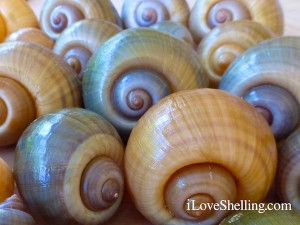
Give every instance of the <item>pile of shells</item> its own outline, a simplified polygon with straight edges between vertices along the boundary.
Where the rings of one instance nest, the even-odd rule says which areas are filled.
[[[105,224],[160,225],[269,224],[300,224],[300,132],[299,128],[300,106],[300,37],[283,37],[283,14],[278,0],[196,0],[191,8],[185,0],[124,0],[120,15],[110,0],[45,0],[39,13],[30,7],[33,1],[15,0],[0,0],[0,147],[15,146],[13,171],[0,157],[0,225],[28,224],[91,225]],[[223,201],[237,203],[244,201],[258,204],[271,202],[291,204],[290,210],[260,212],[207,209],[190,210],[191,205],[219,204]]]

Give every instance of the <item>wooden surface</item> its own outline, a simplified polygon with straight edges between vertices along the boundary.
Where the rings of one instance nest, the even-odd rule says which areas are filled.
[[[284,34],[287,35],[300,36],[300,0],[280,0],[283,10],[285,21],[285,30]],[[13,156],[14,146],[10,146],[12,147],[0,148],[0,156],[12,166],[13,164]],[[43,0],[29,0],[28,2],[33,8],[37,16],[39,16],[39,13],[42,6]],[[123,0],[111,0],[120,13]],[[136,224],[145,225],[150,223],[146,222],[142,223],[143,219],[137,215],[138,220],[135,220],[140,222],[133,222],[131,221],[127,224]],[[126,214],[127,216],[129,211],[134,210],[131,205],[128,207],[123,207],[121,214]],[[188,0],[190,7],[194,4],[195,0]],[[108,224],[122,224],[118,222],[121,220],[117,220]]]

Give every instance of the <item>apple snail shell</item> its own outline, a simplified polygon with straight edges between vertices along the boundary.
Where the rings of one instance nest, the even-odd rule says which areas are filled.
[[[242,97],[257,108],[264,116],[269,123],[276,138],[281,139],[290,134],[297,125],[299,120],[300,112],[299,104],[300,100],[300,85],[298,60],[300,56],[300,37],[278,37],[263,42],[252,47],[237,58],[224,74],[219,86],[220,89],[227,91],[235,95]]]
[[[208,85],[208,79],[203,73],[200,63],[199,57],[192,47],[172,36],[152,29],[144,28],[136,28],[123,31],[113,37],[106,42],[96,51],[90,59],[85,69],[83,81],[83,90],[84,104],[86,108],[99,114],[112,123],[123,137],[127,137],[139,118],[154,104],[167,95],[175,91],[205,87]]]
[[[274,137],[268,125],[262,116],[249,104],[243,100],[223,91],[211,89],[199,89],[179,92],[169,95],[148,110],[140,119],[130,135],[125,153],[125,171],[130,192],[136,207],[148,220],[155,224],[173,225],[178,224],[184,225],[201,224],[215,224],[226,215],[226,211],[207,211],[198,213],[188,210],[188,202],[193,201],[197,203],[212,203],[227,200],[233,202],[245,199],[255,202],[259,202],[263,200],[272,184],[276,169],[277,161],[277,151]]]
[[[124,182],[122,174],[124,147],[115,129],[105,120],[97,114],[84,109],[76,108],[70,108],[40,117],[27,128],[20,139],[16,148],[14,171],[17,186],[22,198],[28,206],[34,216],[39,215],[49,224],[99,224],[109,219],[117,210],[122,199]]]

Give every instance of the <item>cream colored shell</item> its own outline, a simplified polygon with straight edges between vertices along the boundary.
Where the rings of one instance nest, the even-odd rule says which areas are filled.
[[[147,1],[139,0],[125,0],[123,4],[122,11],[122,18],[125,28],[142,27],[147,27],[156,23],[164,21],[169,20],[180,23],[186,26],[188,25],[189,9],[186,0],[151,0]]]
[[[248,12],[250,17],[249,19],[253,20],[269,28],[277,35],[282,35],[283,31],[283,16],[282,9],[278,0],[197,0],[191,11],[191,14],[189,20],[189,27],[194,38],[198,44],[200,40],[210,32],[211,28],[208,23],[208,16],[215,4],[220,4],[220,3],[225,5],[234,3],[238,3],[242,9]],[[239,14],[235,7],[231,7],[230,11],[234,13]]]
[[[270,39],[275,36],[272,31],[268,28],[256,22],[248,20],[242,20],[240,21],[235,21],[218,26],[213,29],[203,38],[198,47],[197,51],[200,57],[201,63],[205,72],[208,76],[210,81],[210,87],[214,87],[216,88],[221,80],[223,75],[232,62],[240,55],[249,48],[265,40]]]
[[[51,27],[49,22],[51,19],[52,12],[56,7],[59,13],[60,8],[61,4],[71,8],[65,12],[60,12],[67,17],[70,16],[67,22],[67,26],[69,26],[74,22],[84,19],[101,19],[106,20],[119,25],[119,26],[123,26],[121,20],[116,10],[110,0],[93,1],[87,0],[47,0],[44,4],[41,13],[40,17],[40,21],[41,27],[45,33],[49,35],[53,39],[57,39],[61,32],[55,32]],[[78,13],[74,13],[75,8]],[[71,17],[74,15],[74,18]]]

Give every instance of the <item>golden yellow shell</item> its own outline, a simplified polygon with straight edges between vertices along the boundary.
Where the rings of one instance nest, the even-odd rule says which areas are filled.
[[[217,87],[224,73],[234,60],[246,50],[251,47],[265,40],[270,39],[274,36],[273,32],[268,28],[260,24],[253,21],[247,20],[241,20],[239,21],[234,21],[230,23],[226,23],[217,27],[216,27],[209,32],[200,43],[197,49],[197,51],[200,57],[201,63],[205,72],[209,78],[210,82],[210,87]]]
[[[29,42],[37,44],[43,46],[47,48],[52,49],[54,44],[53,40],[49,37],[43,32],[39,29],[35,28],[22,28],[10,34],[5,40],[6,42],[19,41]]]
[[[81,106],[81,93],[80,84],[75,72],[57,56],[49,50],[34,44],[23,42],[9,42],[0,45],[0,104],[2,109],[0,113],[1,128],[0,131],[0,146],[2,146],[15,143],[28,124],[35,118],[55,110],[67,107]]]
[[[13,0],[5,1],[7,0],[3,0],[1,1],[0,2],[0,43],[4,40],[6,36],[19,29],[27,27],[39,27],[39,25],[36,17],[34,13],[24,0]]]
[[[173,178],[182,181],[177,185],[188,188],[193,188],[181,178],[173,174],[190,166],[213,165],[223,168],[233,176],[236,186],[236,200],[246,199],[255,202],[262,201],[271,186],[275,174],[277,159],[277,152],[274,138],[268,125],[262,116],[251,105],[239,98],[231,95],[223,91],[211,89],[194,90],[178,92],[168,96],[149,109],[139,121],[131,133],[125,152],[125,171],[130,192],[137,208],[145,217],[155,224],[173,225],[178,224],[199,224],[177,218],[168,212],[172,209],[167,207],[164,196],[169,188],[165,186]],[[198,180],[204,183],[203,191],[208,182],[220,181],[213,174],[207,173],[208,180]],[[178,202],[178,207],[184,207],[184,202]],[[212,199],[219,194],[216,192]],[[172,196],[177,198],[178,193]],[[195,176],[191,181],[196,180]]]
[[[0,175],[1,173],[0,180],[0,203],[4,201],[7,198],[12,195],[14,188],[14,182],[13,175],[11,170],[4,160],[0,157]]]
[[[253,20],[271,29],[274,33],[278,35],[282,35],[283,31],[283,16],[282,9],[278,0],[222,0],[218,1],[214,0],[197,0],[191,11],[191,14],[189,20],[189,27],[194,38],[197,43],[205,36],[209,33],[211,29],[220,24],[232,21],[234,20],[247,19]]]

